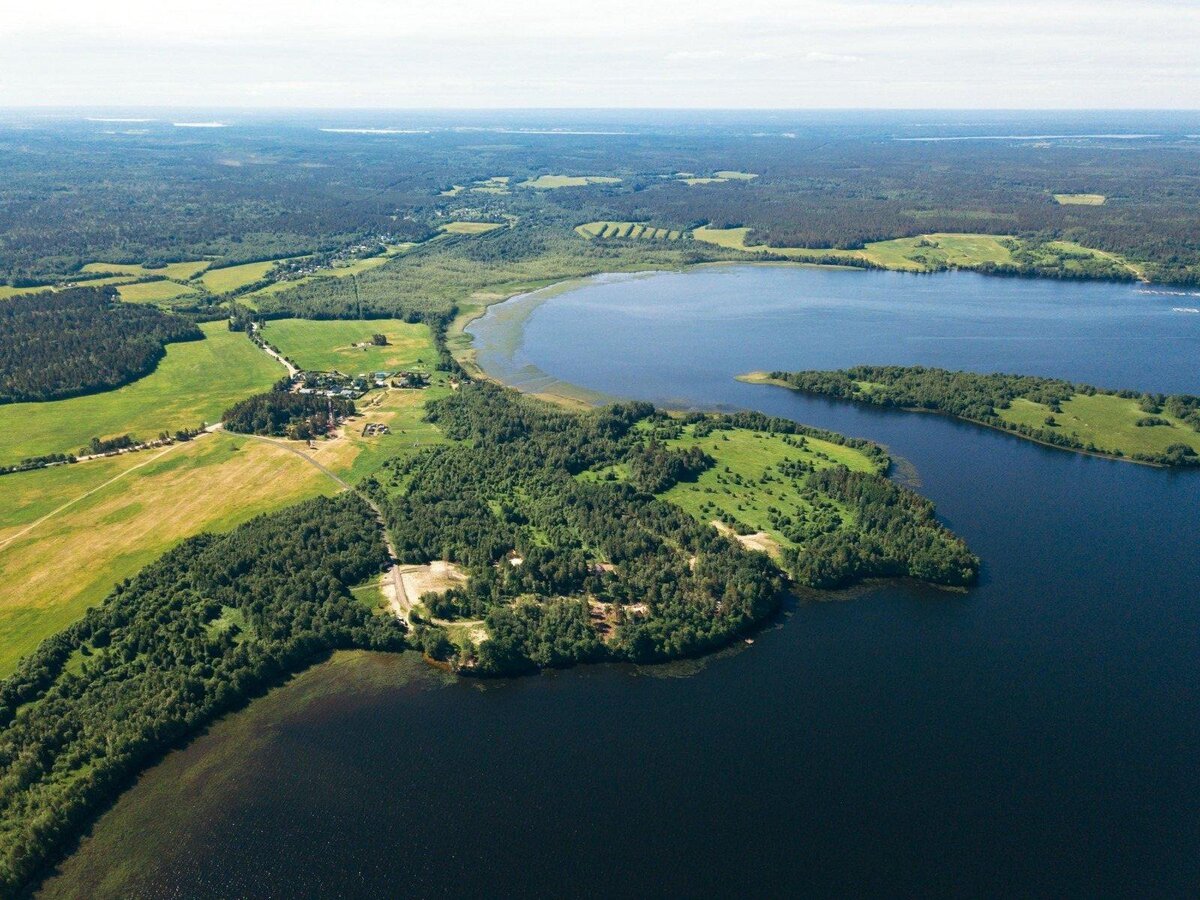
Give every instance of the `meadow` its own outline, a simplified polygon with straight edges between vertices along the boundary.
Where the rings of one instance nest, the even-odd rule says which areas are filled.
[[[1078,394],[1061,404],[1061,412],[1052,412],[1046,405],[1021,398],[1014,400],[1008,409],[996,410],[1002,420],[1041,429],[1046,427],[1046,418],[1052,415],[1056,423],[1054,430],[1074,436],[1085,445],[1092,444],[1102,452],[1120,451],[1127,456],[1137,453],[1160,455],[1172,444],[1187,444],[1200,454],[1200,434],[1185,423],[1165,413],[1154,414],[1156,418],[1168,421],[1171,425],[1137,426],[1136,422],[1149,416],[1139,406],[1136,400],[1103,394],[1089,395]]]
[[[303,458],[269,442],[219,432],[163,449],[0,477],[0,568],[8,584],[20,584],[22,589],[0,592],[0,632],[6,636],[0,647],[0,678],[10,673],[20,657],[34,648],[41,640],[78,618],[88,606],[98,602],[120,581],[131,576],[183,538],[208,530],[226,530],[260,513],[319,494],[335,493],[339,485]]]
[[[1053,195],[1056,202],[1061,205],[1079,205],[1096,206],[1103,205],[1107,199],[1106,195],[1098,194],[1076,193],[1061,193]]]
[[[505,226],[501,223],[461,221],[454,221],[441,226],[441,230],[448,234],[471,235],[482,234]]]
[[[274,267],[278,260],[268,260],[259,262],[249,263],[222,268],[210,269],[201,276],[200,281],[209,292],[217,295],[231,292],[263,280]]]
[[[172,281],[166,280],[161,280],[126,284],[118,287],[118,293],[121,300],[130,303],[157,303],[168,304],[172,301],[182,298],[194,296],[197,292],[195,288]]]
[[[346,374],[381,371],[393,372],[407,368],[433,369],[439,359],[429,327],[423,324],[413,324],[394,319],[348,320],[323,320],[281,319],[267,322],[262,331],[262,336],[302,369],[318,371],[338,370]],[[371,346],[372,335],[382,333],[389,340],[386,346]]]
[[[794,546],[772,524],[772,509],[791,516],[810,513],[812,505],[802,494],[803,475],[798,478],[782,473],[780,467],[792,462],[801,462],[818,469],[841,463],[854,471],[875,472],[878,468],[865,454],[852,448],[813,438],[805,438],[802,447],[793,446],[794,437],[743,429],[721,430],[696,438],[693,426],[686,426],[681,437],[665,442],[668,449],[700,448],[716,460],[716,464],[701,474],[695,482],[679,482],[661,496],[703,522],[719,521],[755,532],[765,532],[780,546]]]
[[[107,273],[115,275],[126,275],[138,277],[161,276],[171,280],[182,281],[190,280],[213,264],[211,260],[195,260],[182,262],[169,263],[162,267],[155,268],[139,264],[95,262],[85,265],[81,271],[88,273]]]
[[[623,180],[619,177],[605,176],[577,176],[561,174],[545,174],[520,183],[520,186],[542,190],[582,186],[597,184],[614,184],[619,183]]]
[[[7,404],[0,407],[0,465],[14,464],[23,458],[58,452],[74,453],[94,437],[111,437],[129,433],[142,440],[156,437],[162,431],[196,427],[202,422],[215,422],[234,401],[268,389],[284,372],[281,366],[252,344],[243,333],[230,332],[225,321],[202,324],[205,340],[167,345],[166,354],[152,374],[116,390],[52,402]]]

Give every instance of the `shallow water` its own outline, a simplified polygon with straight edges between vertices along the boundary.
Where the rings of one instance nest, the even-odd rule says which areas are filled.
[[[791,606],[779,625],[705,663],[646,669],[607,665],[481,685],[447,678],[408,656],[343,655],[260,701],[150,772],[110,812],[47,892],[56,896],[571,895],[858,894],[1192,894],[1200,876],[1200,682],[1199,473],[1166,471],[1063,452],[947,419],[830,403],[731,379],[749,369],[912,363],[1057,375],[1109,386],[1200,392],[1200,317],[1171,312],[1180,299],[1139,294],[1136,287],[773,267],[721,267],[642,277],[601,278],[548,300],[518,298],[472,326],[488,370],[540,387],[562,378],[605,393],[690,405],[746,406],[885,442],[915,468],[922,490],[984,560],[982,584],[966,596],[888,582]]]

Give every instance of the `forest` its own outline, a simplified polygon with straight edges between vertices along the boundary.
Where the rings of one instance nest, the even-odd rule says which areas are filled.
[[[218,717],[340,648],[398,650],[406,646],[403,626],[391,616],[377,616],[352,596],[348,588],[380,573],[388,558],[373,511],[357,496],[348,494],[332,499],[316,499],[252,521],[225,535],[203,535],[186,541],[116,589],[81,620],[43,643],[0,687],[0,895],[13,896],[70,847],[80,830],[145,768]]]
[[[43,122],[34,127],[0,129],[0,163],[7,176],[0,188],[0,277],[22,284],[59,279],[96,260],[148,263],[218,257],[220,266],[306,254],[329,254],[373,235],[390,234],[397,241],[426,241],[445,220],[535,222],[540,232],[562,236],[590,220],[636,221],[676,230],[705,225],[750,227],[752,241],[778,246],[855,249],[867,242],[938,232],[978,232],[1039,242],[1070,241],[1126,257],[1155,282],[1195,285],[1200,277],[1200,188],[1193,179],[1199,147],[1192,122],[1167,119],[1157,125],[1165,134],[1140,140],[930,141],[904,139],[905,121],[867,113],[852,117],[831,115],[792,122],[665,119],[599,140],[582,136],[507,133],[503,142],[480,143],[477,135],[431,125],[427,134],[387,139],[332,137],[302,123],[254,122],[201,135],[153,128],[139,135],[100,134],[83,123]],[[538,191],[517,186],[548,171],[616,176],[620,182]],[[732,168],[759,177],[690,185],[675,172],[709,173]],[[1098,205],[1060,204],[1055,196],[1077,192],[1104,197]],[[1060,277],[1074,271],[1032,259],[1025,268]],[[1098,115],[1093,130],[1129,128]],[[499,245],[479,243],[479,254],[500,253]],[[1100,277],[1130,277],[1099,265]],[[508,177],[507,187],[488,182],[496,175]]]
[[[771,372],[768,379],[802,392],[880,406],[938,412],[1012,431],[1022,436],[1060,447],[1104,453],[1167,466],[1200,466],[1194,434],[1200,432],[1200,397],[1189,395],[1167,395],[1127,390],[1112,390],[1059,379],[998,373],[983,374],[917,366],[860,366],[834,371]],[[1101,435],[1089,441],[1064,430],[1059,419],[1072,402],[1079,398],[1111,398],[1129,401],[1129,421],[1102,422]],[[1129,450],[1122,446],[1128,439],[1131,425],[1135,429],[1173,429],[1178,439],[1155,451]],[[1018,399],[1044,407],[1047,414],[1037,423],[1014,420],[1011,410]],[[1159,414],[1170,416],[1177,424]]]
[[[582,415],[559,412],[489,384],[479,383],[432,404],[428,416],[459,443],[392,460],[367,488],[383,508],[402,562],[421,563],[442,559],[459,563],[471,577],[466,584],[431,602],[438,618],[482,618],[491,636],[485,643],[458,648],[457,663],[467,669],[493,674],[600,659],[651,661],[704,653],[759,622],[777,608],[785,573],[765,554],[753,552],[656,496],[713,463],[703,452],[664,449],[645,427],[671,421],[648,405],[629,403]],[[910,575],[938,584],[966,586],[976,578],[978,562],[961,541],[936,522],[931,505],[876,473],[844,478],[800,472],[815,490],[850,508],[849,527],[809,543],[781,563],[796,582],[816,587],[840,586],[871,576]],[[702,419],[707,429],[742,427],[849,442],[846,438],[779,419],[748,413]],[[581,479],[583,473],[614,465],[628,468],[629,480]],[[453,652],[445,641],[434,638],[445,653]]]
[[[112,288],[75,288],[48,295],[18,296],[0,303],[0,403],[55,400],[115,388],[149,374],[165,354],[166,343],[203,339],[203,335],[194,323],[151,306],[125,304],[116,300]]]
[[[233,432],[271,436],[281,436],[296,440],[306,440],[327,434],[343,419],[355,414],[355,404],[351,400],[278,390],[256,395],[238,402],[223,414],[222,420],[226,429]]]

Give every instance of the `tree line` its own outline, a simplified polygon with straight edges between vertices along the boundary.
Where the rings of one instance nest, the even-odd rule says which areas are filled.
[[[74,288],[51,294],[19,296],[0,303],[0,403],[55,400],[116,388],[151,373],[163,356],[168,343],[203,339],[203,334],[194,323],[151,306],[117,302],[113,288]]]

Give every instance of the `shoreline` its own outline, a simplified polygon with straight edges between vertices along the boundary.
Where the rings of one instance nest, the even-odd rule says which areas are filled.
[[[1170,466],[1160,463],[1104,452],[1055,444],[1025,435],[991,423],[937,410],[914,407],[885,406],[843,399],[818,393],[802,391],[781,380],[771,378],[767,372],[755,371],[735,376],[735,380],[748,384],[765,385],[783,388],[793,392],[857,406],[866,406],[878,409],[889,409],[907,413],[930,414],[993,430],[1033,444],[1056,450],[1108,460],[1135,464],[1157,469],[1175,470],[1191,468],[1186,466]]]

